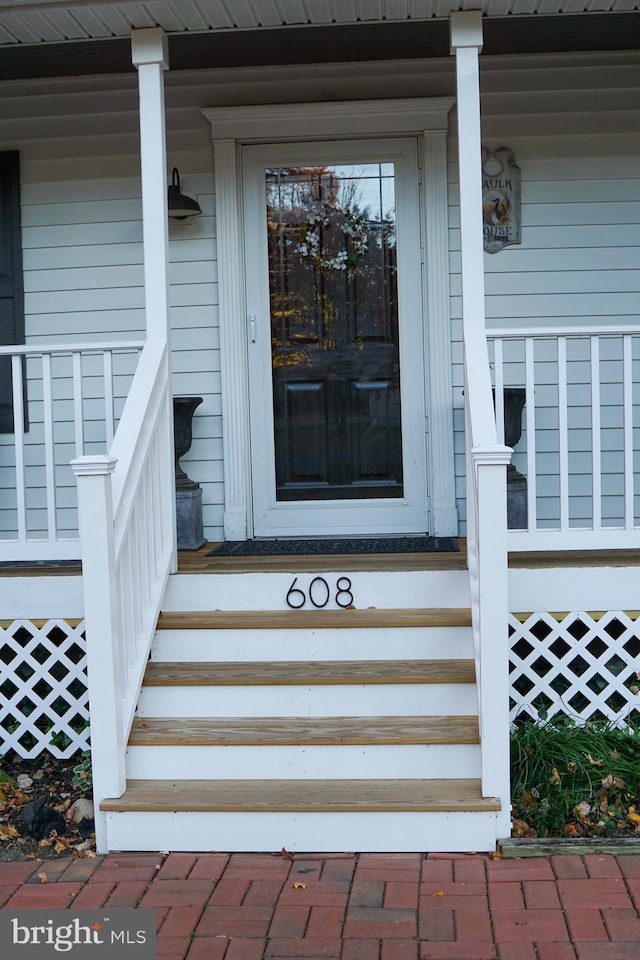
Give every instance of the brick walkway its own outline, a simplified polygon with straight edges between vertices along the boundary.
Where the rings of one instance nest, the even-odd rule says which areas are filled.
[[[640,919],[636,906],[640,901],[640,856],[562,856],[539,859],[492,861],[485,855],[345,855],[297,857],[293,862],[268,854],[157,854],[140,853],[75,860],[0,863],[0,905],[10,908],[101,907],[155,907],[158,927],[157,956],[163,960],[335,960],[598,960],[638,960],[640,956]]]

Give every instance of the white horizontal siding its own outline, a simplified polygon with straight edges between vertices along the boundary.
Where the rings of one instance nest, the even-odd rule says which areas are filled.
[[[481,59],[484,139],[491,146],[510,145],[523,172],[523,243],[486,258],[488,322],[523,330],[546,323],[628,322],[638,319],[638,238],[640,213],[638,67],[634,53]],[[4,148],[21,151],[26,318],[28,342],[138,337],[144,329],[136,77],[132,77],[67,79],[0,84],[0,126]],[[175,394],[196,394],[205,397],[195,416],[193,446],[182,465],[203,487],[205,536],[221,538],[223,487],[214,176],[209,126],[200,113],[202,107],[223,104],[403,96],[451,95],[454,91],[454,62],[449,60],[385,64],[383,69],[354,64],[167,73],[168,164],[179,167],[184,190],[196,194],[205,214],[192,222],[170,223],[170,296],[173,337],[173,386]],[[457,170],[452,160],[449,171],[455,454],[460,516],[464,519],[464,475],[460,320],[461,316]],[[603,509],[609,511],[617,493],[620,434],[615,392],[603,410],[602,446],[608,457],[603,486]],[[548,420],[539,426],[540,512],[552,522],[558,456],[554,441],[557,425]],[[5,438],[0,441],[0,536],[14,513],[11,452]],[[570,457],[588,456],[588,423],[579,417],[582,401],[576,393]],[[42,490],[35,440],[42,432],[34,415],[28,467],[33,473],[34,504],[41,502]],[[582,511],[590,493],[578,468],[570,481]],[[65,427],[58,442],[61,453],[74,455]],[[553,388],[553,371],[540,368],[541,377]],[[30,402],[41,405],[35,383],[29,391]],[[455,156],[455,113],[449,155]],[[65,493],[59,509],[72,509]],[[101,441],[87,430],[92,445]]]

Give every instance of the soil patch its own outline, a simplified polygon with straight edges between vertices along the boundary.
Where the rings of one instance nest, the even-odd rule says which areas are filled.
[[[31,859],[43,860],[92,855],[94,844],[91,797],[90,790],[82,790],[74,782],[74,768],[82,762],[82,754],[61,761],[46,754],[34,760],[25,760],[10,752],[0,759],[0,861]]]

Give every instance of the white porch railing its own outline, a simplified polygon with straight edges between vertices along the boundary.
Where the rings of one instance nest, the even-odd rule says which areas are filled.
[[[0,372],[11,380],[14,432],[0,436],[0,561],[80,559],[77,525],[76,485],[69,463],[70,459],[89,453],[106,452],[111,445],[123,406],[138,363],[142,342],[126,342],[67,344],[0,347]]]
[[[499,331],[491,335],[499,431],[503,423],[503,388],[520,387],[526,392],[522,438],[515,451],[513,465],[526,477],[528,529],[509,531],[509,550],[530,550],[628,548],[640,546],[640,464],[637,453],[640,433],[640,327],[602,327],[537,329],[518,334],[511,331]]]
[[[99,850],[107,849],[106,822],[98,807],[102,798],[121,796],[125,788],[125,749],[167,580],[176,562],[172,414],[167,343],[160,341],[147,341],[109,455],[80,457],[71,463],[78,480],[78,507],[83,546],[83,570],[89,678],[100,678],[90,686],[91,706],[91,739],[97,845]]]

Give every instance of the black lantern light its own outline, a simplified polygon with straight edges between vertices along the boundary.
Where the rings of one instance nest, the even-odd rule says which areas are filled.
[[[181,193],[179,171],[174,167],[172,173],[172,182],[168,189],[168,215],[175,219],[183,220],[195,216],[201,215],[202,211],[200,206],[196,200]]]

